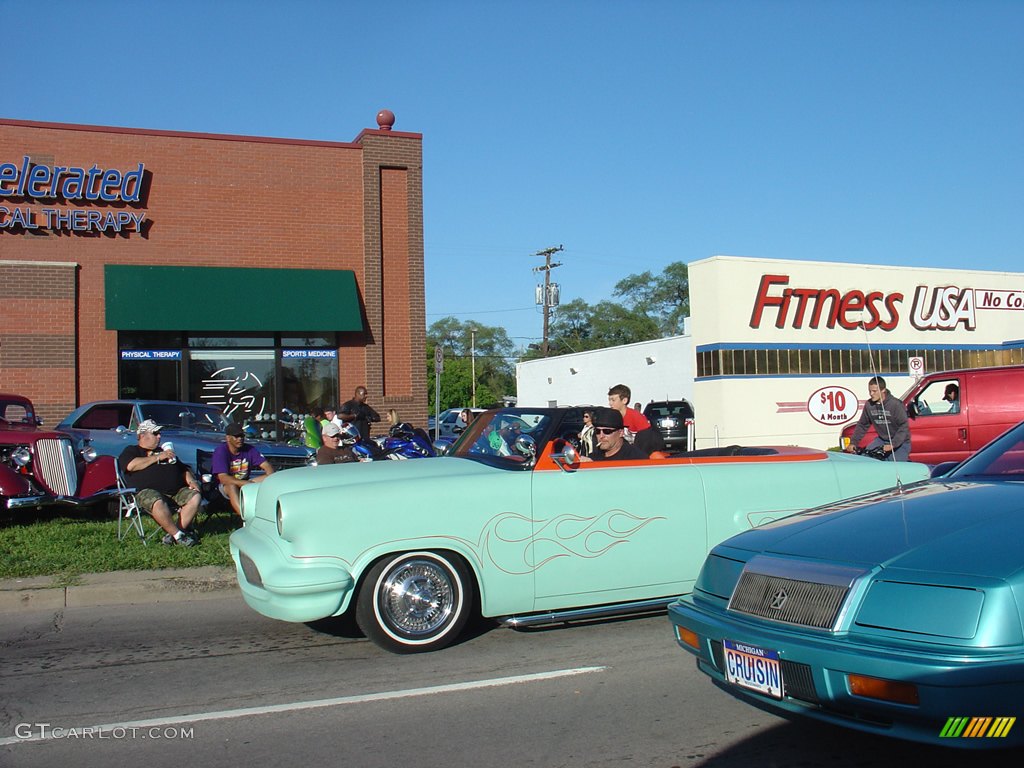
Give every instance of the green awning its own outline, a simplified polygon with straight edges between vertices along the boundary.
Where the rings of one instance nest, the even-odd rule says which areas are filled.
[[[105,292],[106,326],[107,330],[257,331],[363,331],[362,315],[354,274],[351,270],[277,269],[208,267],[105,265]]]

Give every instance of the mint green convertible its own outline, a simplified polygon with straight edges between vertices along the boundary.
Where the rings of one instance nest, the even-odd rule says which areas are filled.
[[[513,626],[655,608],[691,590],[709,548],[736,533],[809,507],[896,485],[895,464],[862,457],[793,447],[712,449],[645,460],[581,463],[569,439],[582,426],[580,409],[512,408],[480,414],[446,457],[428,459],[347,464],[289,470],[242,489],[244,527],[230,537],[243,597],[257,612],[284,621],[307,622],[352,611],[362,631],[379,646],[400,653],[435,650],[455,641],[472,613],[504,619]],[[926,478],[924,465],[900,464],[903,482]]]

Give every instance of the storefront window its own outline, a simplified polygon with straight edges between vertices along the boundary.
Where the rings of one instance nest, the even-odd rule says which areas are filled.
[[[256,347],[272,348],[276,345],[273,336],[267,336],[263,334],[248,334],[241,333],[231,336],[216,336],[212,335],[196,336],[188,336],[187,345],[193,349],[215,349],[219,348]]]
[[[177,401],[182,400],[180,386],[182,361],[180,350],[122,350],[119,366],[120,397],[128,399],[153,399]],[[146,352],[167,355],[169,357],[135,357]]]
[[[190,335],[174,332],[120,332],[119,337],[119,398],[158,399],[203,403],[216,406],[235,421],[255,422],[263,437],[274,440],[281,426],[278,422],[285,407],[296,414],[307,414],[312,407],[336,405],[339,394],[337,363],[337,339],[334,333],[312,333],[280,336],[257,332],[232,335],[214,332]]]
[[[191,359],[188,375],[188,390],[194,401],[216,406],[234,421],[267,421],[266,414],[274,412],[276,383],[275,370],[275,355],[273,350],[215,350],[193,349],[190,354]]]
[[[313,334],[306,336],[282,336],[280,343],[282,347],[291,347],[295,348],[310,347],[336,347],[337,343],[335,334]]]
[[[339,404],[335,402],[338,396],[337,353],[335,349],[295,349],[283,348],[282,353],[281,373],[283,406],[297,413],[307,413],[313,406],[326,407]]]

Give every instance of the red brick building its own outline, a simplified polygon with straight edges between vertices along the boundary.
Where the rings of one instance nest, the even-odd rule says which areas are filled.
[[[393,131],[394,115],[381,111],[377,128],[364,130],[350,143],[203,134],[0,120],[0,389],[29,395],[49,425],[83,402],[120,396],[218,403],[237,418],[269,422],[284,407],[297,412],[347,401],[356,386],[365,384],[376,409],[396,408],[405,420],[425,422],[426,396],[421,134]]]

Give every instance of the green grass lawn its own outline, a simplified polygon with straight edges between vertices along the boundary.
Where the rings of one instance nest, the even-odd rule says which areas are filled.
[[[196,547],[164,546],[159,533],[145,546],[133,532],[119,542],[117,536],[117,521],[98,513],[80,512],[21,513],[0,520],[0,578],[15,578],[37,576],[52,576],[70,584],[78,574],[122,570],[143,570],[214,565],[231,566],[228,536],[239,524],[236,517],[221,513],[207,519],[201,512],[198,528],[202,540]],[[146,516],[147,532],[156,524]]]

